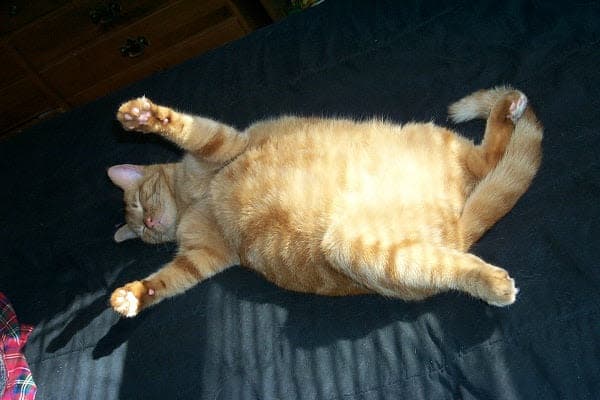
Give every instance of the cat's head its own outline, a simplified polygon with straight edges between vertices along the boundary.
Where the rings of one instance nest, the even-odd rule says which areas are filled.
[[[125,216],[126,224],[119,228],[114,235],[114,241],[119,242],[138,237],[149,243],[157,243],[174,241],[177,226],[177,207],[168,171],[160,165],[144,166],[126,164],[109,167],[108,175],[114,184],[123,189],[125,205]]]

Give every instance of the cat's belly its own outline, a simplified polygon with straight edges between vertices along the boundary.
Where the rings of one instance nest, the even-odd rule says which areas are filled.
[[[307,257],[307,250],[298,248],[293,255],[288,249],[283,251],[275,245],[265,248],[263,243],[252,243],[242,249],[240,260],[242,265],[258,272],[271,282],[282,288],[292,291],[330,296],[342,296],[362,294],[372,292],[366,287],[334,269],[327,262],[316,260],[312,257]]]
[[[407,138],[390,135],[382,142],[365,140],[363,136],[352,142],[339,142],[329,137],[307,144],[305,138],[290,137],[289,141],[249,150],[224,169],[214,180],[211,192],[214,211],[224,235],[238,252],[240,260],[280,286],[293,290],[335,294],[344,290],[365,291],[362,287],[331,268],[325,260],[321,245],[325,233],[331,225],[346,226],[353,235],[363,236],[375,241],[394,243],[422,241],[452,247],[459,247],[460,235],[457,224],[467,193],[461,165],[448,149],[448,142],[427,147],[412,144],[407,148]],[[308,277],[317,277],[322,281],[312,282]]]

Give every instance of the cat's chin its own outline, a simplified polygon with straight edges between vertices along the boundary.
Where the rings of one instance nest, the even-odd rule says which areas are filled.
[[[150,233],[147,233],[141,236],[142,241],[152,244],[171,242],[176,240],[176,233],[175,226],[171,226],[169,227],[164,227],[160,230],[155,230]]]

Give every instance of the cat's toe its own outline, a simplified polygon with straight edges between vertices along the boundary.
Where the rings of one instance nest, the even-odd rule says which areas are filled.
[[[136,281],[115,290],[111,296],[110,303],[113,309],[118,313],[126,317],[132,317],[137,315],[144,306],[143,297],[147,290],[142,282]]]

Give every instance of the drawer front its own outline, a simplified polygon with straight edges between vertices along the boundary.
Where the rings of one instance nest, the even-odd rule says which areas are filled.
[[[228,20],[236,20],[234,13],[224,1],[214,1],[198,2],[194,0],[186,0],[174,4],[138,22],[110,37],[100,41],[43,71],[42,75],[59,93],[68,98],[112,76],[155,57],[202,31],[210,29]],[[143,40],[147,45],[138,44]]]
[[[26,72],[18,61],[16,60],[14,52],[5,44],[0,44],[0,54],[3,54],[2,67],[2,73],[0,73],[0,88],[3,88],[26,76]]]
[[[51,112],[56,109],[55,105],[50,100],[46,98],[45,94],[32,83],[23,79],[7,87],[0,90],[0,132],[4,132],[8,130],[16,127],[32,119],[47,113]]]
[[[226,42],[237,39],[245,35],[245,30],[236,19],[229,19],[215,27],[191,37],[185,41],[154,57],[120,72],[103,81],[99,82],[68,98],[67,101],[73,105],[85,103],[107,94],[130,83],[138,80],[155,72],[166,69],[173,65],[184,61],[194,56],[215,48]]]
[[[69,0],[39,0],[35,1],[29,0],[2,0],[0,8],[0,34],[3,34],[14,31],[33,21],[37,18],[49,13],[54,10],[67,3]]]
[[[11,42],[29,61],[36,68],[41,68],[69,53],[73,49],[79,48],[89,42],[119,29],[167,4],[169,0],[145,0],[129,1],[107,0],[83,0],[63,7],[58,11],[13,35]]]

